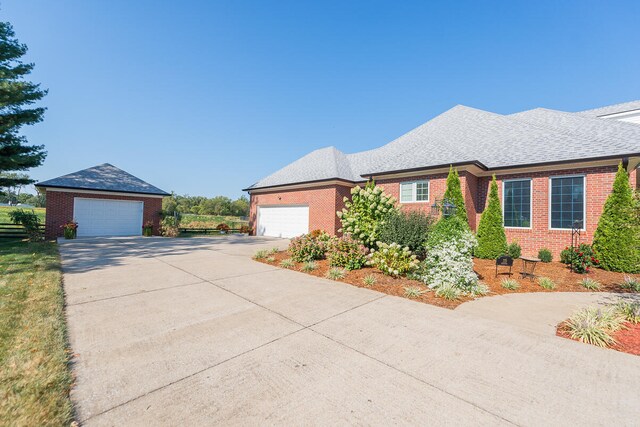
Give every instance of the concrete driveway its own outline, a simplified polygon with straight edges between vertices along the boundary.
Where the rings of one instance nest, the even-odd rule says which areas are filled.
[[[61,243],[70,340],[75,356],[76,385],[72,393],[81,423],[88,425],[185,425],[342,424],[501,425],[631,425],[636,423],[640,404],[640,357],[605,350],[465,313],[443,309],[254,262],[249,258],[258,248],[285,247],[286,241],[232,236],[221,238],[164,239],[95,239]]]

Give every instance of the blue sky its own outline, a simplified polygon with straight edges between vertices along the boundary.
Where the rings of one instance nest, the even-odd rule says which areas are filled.
[[[267,1],[55,0],[0,0],[0,18],[13,24],[19,39],[30,47],[28,59],[37,64],[31,78],[50,90],[42,104],[48,108],[44,122],[25,131],[31,143],[46,145],[49,155],[43,166],[29,172],[40,181],[108,161],[164,189],[194,195],[239,197],[243,188],[314,149],[332,145],[347,153],[378,147],[458,103],[499,113],[508,113],[540,106],[570,111],[591,108],[640,98],[640,1],[416,1]]]

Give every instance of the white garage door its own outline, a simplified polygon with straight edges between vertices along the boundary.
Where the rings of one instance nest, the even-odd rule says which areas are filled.
[[[78,236],[121,236],[142,235],[143,202],[139,201],[109,200],[101,199],[74,198],[74,218],[78,223]]]
[[[264,207],[258,206],[257,235],[266,236],[288,238],[295,237],[309,232],[309,206],[274,206]]]

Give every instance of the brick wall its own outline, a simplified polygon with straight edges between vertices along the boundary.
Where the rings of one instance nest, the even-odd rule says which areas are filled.
[[[400,201],[400,183],[405,182],[409,182],[423,180],[429,180],[429,199],[427,202],[407,203],[401,203],[400,205],[404,210],[413,211],[417,210],[429,214],[431,213],[433,204],[436,199],[441,200],[446,189],[446,182],[447,174],[439,174],[437,175],[426,175],[402,179],[381,179],[376,181],[376,184],[382,187],[387,194],[391,195]]]
[[[148,221],[152,221],[154,225],[154,235],[159,234],[160,216],[160,212],[162,208],[162,198],[112,195],[85,193],[80,193],[53,191],[47,191],[46,196],[46,229],[45,234],[47,239],[52,239],[63,235],[62,225],[68,221],[74,219],[73,210],[75,197],[86,198],[119,200],[140,201],[144,202],[143,219],[143,224]],[[142,234],[142,228],[139,233]]]

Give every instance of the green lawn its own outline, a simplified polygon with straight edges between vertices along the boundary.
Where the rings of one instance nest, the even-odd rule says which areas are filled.
[[[180,225],[181,227],[190,228],[213,228],[221,223],[225,223],[232,228],[238,228],[242,225],[248,225],[248,221],[240,219],[242,217],[228,216],[205,215],[189,214],[183,214]]]
[[[12,207],[0,206],[0,223],[12,223],[8,213],[16,209],[20,209],[20,207]],[[30,211],[33,209],[40,219],[44,225],[45,219],[45,208],[24,208],[24,210]]]
[[[70,353],[67,346],[63,304],[63,294],[59,256],[56,244],[50,242],[32,243],[15,240],[0,241],[0,425],[22,426],[69,425],[72,420],[72,405],[68,396],[72,380],[68,365]]]

